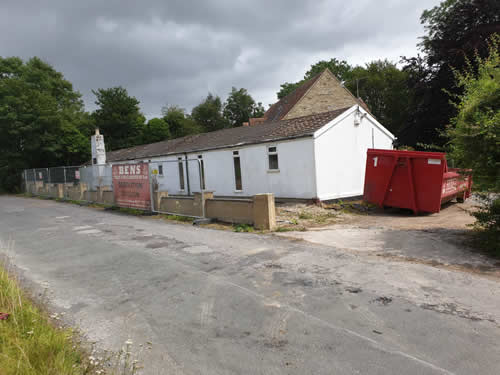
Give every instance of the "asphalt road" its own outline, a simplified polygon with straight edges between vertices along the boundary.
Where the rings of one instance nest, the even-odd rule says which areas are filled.
[[[471,374],[500,374],[499,281],[479,275],[354,253],[347,250],[264,235],[226,232],[124,215],[52,201],[0,196],[0,250],[7,254],[36,294],[47,287],[52,308],[66,321],[80,328],[98,347],[116,350],[130,337],[145,368],[144,374]]]

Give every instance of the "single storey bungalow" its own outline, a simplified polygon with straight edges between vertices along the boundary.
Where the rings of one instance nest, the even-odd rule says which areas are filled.
[[[263,193],[272,193],[278,198],[312,199],[327,200],[362,195],[367,148],[391,149],[395,137],[377,121],[362,101],[354,97],[329,71],[325,70],[270,107],[263,118],[251,119],[245,126],[189,136],[110,152],[106,154],[107,163],[149,162],[152,176],[158,191],[167,191],[171,195],[185,195],[204,190],[213,192],[215,196],[245,197]]]

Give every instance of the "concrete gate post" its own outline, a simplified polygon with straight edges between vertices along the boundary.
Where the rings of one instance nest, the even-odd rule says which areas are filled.
[[[274,230],[276,227],[276,221],[275,204],[274,195],[271,193],[266,193],[264,194],[258,194],[253,197],[253,213],[254,225],[257,229],[268,230]]]

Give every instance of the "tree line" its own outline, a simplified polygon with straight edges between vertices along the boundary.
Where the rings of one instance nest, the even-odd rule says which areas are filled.
[[[140,102],[122,87],[103,88],[92,91],[96,98],[97,109],[92,112],[85,111],[81,95],[63,75],[47,63],[36,57],[24,61],[16,57],[0,58],[0,190],[12,191],[20,186],[21,171],[26,168],[49,167],[64,165],[79,165],[90,160],[90,137],[98,127],[106,137],[106,150],[110,151],[220,129],[240,126],[251,117],[260,117],[265,113],[261,103],[257,103],[245,89],[233,87],[225,102],[211,93],[189,113],[184,109],[176,105],[167,105],[163,107],[161,116],[147,120],[140,108]]]
[[[102,88],[93,91],[97,109],[90,113],[85,110],[81,96],[61,73],[37,57],[24,61],[16,57],[0,57],[0,189],[13,190],[19,186],[21,169],[62,165],[78,165],[90,159],[89,137],[98,126],[106,138],[107,151],[198,133],[239,126],[252,117],[262,117],[264,110],[262,104],[255,101],[245,88],[233,88],[224,103],[218,95],[210,94],[189,112],[175,104],[165,106],[160,117],[147,120],[141,112],[139,101],[122,87]],[[454,120],[460,111],[458,106],[466,89],[455,72],[469,71],[469,75],[477,74],[481,62],[491,53],[489,44],[493,35],[500,31],[500,3],[496,0],[445,0],[439,5],[422,13],[421,21],[426,31],[418,46],[422,54],[412,57],[402,57],[401,61],[375,60],[360,67],[335,58],[314,63],[299,82],[284,82],[277,93],[278,98],[284,97],[302,83],[328,67],[354,95],[359,95],[367,104],[379,121],[398,137],[398,145],[418,149],[451,150],[454,133],[448,130],[457,126]],[[498,111],[498,101],[492,100],[493,112]],[[498,122],[489,127],[498,132]]]

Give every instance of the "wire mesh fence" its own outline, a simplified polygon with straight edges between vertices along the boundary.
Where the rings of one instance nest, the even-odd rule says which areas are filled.
[[[72,166],[27,169],[23,171],[24,189],[28,193],[45,197],[109,204],[119,204],[115,200],[118,194],[114,190],[126,186],[134,186],[134,183],[121,183],[115,187],[113,181],[113,167],[110,163],[102,165]],[[175,158],[170,160],[159,160],[146,163],[124,163],[114,164],[128,171],[134,170],[132,166],[142,165],[147,166],[146,181],[149,192],[148,197],[151,201],[150,207],[151,211],[168,214],[177,212],[161,206],[162,198],[155,199],[159,196],[179,197],[179,199],[194,199],[195,194],[202,192],[206,189],[205,182],[205,167],[202,159]],[[187,216],[203,216],[203,211]]]

